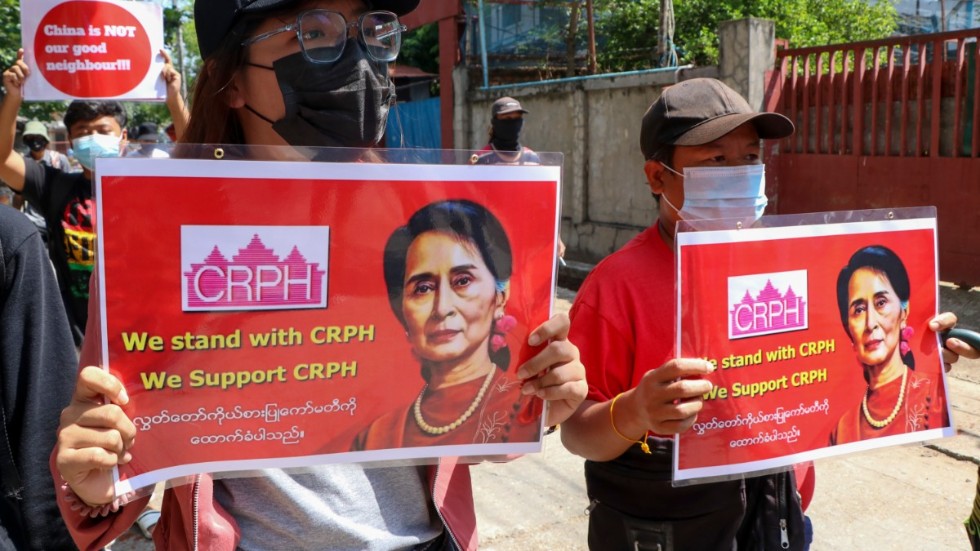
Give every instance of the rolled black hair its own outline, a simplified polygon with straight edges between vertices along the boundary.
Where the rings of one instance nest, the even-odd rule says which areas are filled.
[[[91,121],[106,116],[110,116],[116,119],[122,129],[126,129],[127,118],[127,114],[121,103],[114,101],[105,101],[75,100],[70,103],[65,113],[63,122],[70,135],[73,124],[83,121]]]
[[[402,310],[407,253],[412,242],[419,236],[427,232],[434,231],[446,233],[473,245],[495,279],[497,291],[503,292],[512,275],[512,252],[507,234],[499,220],[484,206],[469,200],[445,200],[428,204],[413,214],[405,225],[396,229],[389,238],[385,247],[383,261],[384,276],[391,309],[403,327],[407,327]],[[500,369],[507,370],[510,360],[509,348],[504,347],[495,352],[491,349],[491,358]]]
[[[868,268],[885,275],[903,306],[907,307],[910,296],[910,283],[907,270],[899,257],[892,250],[880,245],[871,245],[858,250],[850,258],[847,264],[841,270],[837,279],[837,300],[841,323],[845,331],[853,342],[854,336],[850,334],[848,323],[848,289],[851,277],[858,269]],[[914,369],[915,364],[913,355],[911,351],[901,357],[907,366]]]

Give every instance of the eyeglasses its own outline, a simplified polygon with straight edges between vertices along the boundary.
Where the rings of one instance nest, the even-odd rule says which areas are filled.
[[[355,21],[349,23],[341,13],[323,9],[316,9],[300,13],[295,23],[250,38],[240,43],[243,47],[262,41],[281,33],[295,31],[305,58],[312,63],[331,63],[337,61],[343,53],[350,29],[356,28],[361,43],[371,58],[381,62],[389,62],[395,60],[400,50],[402,33],[408,28],[399,22],[397,15],[388,11],[372,11],[364,13]]]

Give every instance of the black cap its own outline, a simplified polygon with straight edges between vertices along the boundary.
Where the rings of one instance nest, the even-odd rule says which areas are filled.
[[[719,80],[708,78],[697,78],[678,83],[665,89],[659,98],[649,107],[642,120],[640,146],[645,158],[649,159],[665,145],[689,146],[706,144],[718,139],[747,122],[753,122],[761,139],[775,139],[787,137],[795,131],[793,123],[786,117],[778,113],[754,111],[744,98]]]
[[[157,140],[159,137],[158,126],[154,123],[150,122],[146,122],[139,125],[137,129],[136,138],[137,140],[148,139],[152,138]]]
[[[300,2],[300,0],[195,0],[194,11],[199,47],[202,58],[206,59],[216,51],[225,37],[243,15],[260,13],[286,7]],[[390,11],[400,16],[407,14],[417,7],[421,0],[372,0],[372,9]]]
[[[503,114],[518,112],[524,114],[528,113],[528,111],[522,108],[521,104],[515,99],[511,97],[502,97],[494,102],[491,109],[493,118]]]

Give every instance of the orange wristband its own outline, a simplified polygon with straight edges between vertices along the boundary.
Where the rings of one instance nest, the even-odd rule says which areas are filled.
[[[621,438],[632,443],[634,442],[640,445],[643,452],[647,454],[652,454],[649,446],[646,440],[646,434],[643,435],[643,439],[634,440],[623,435],[616,426],[614,418],[614,410],[615,404],[622,394],[623,393],[619,393],[611,400],[609,409],[610,421],[613,431]]]

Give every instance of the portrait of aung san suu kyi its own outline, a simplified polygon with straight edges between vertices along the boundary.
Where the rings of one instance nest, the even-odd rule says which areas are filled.
[[[440,445],[527,442],[539,437],[540,420],[531,415],[533,397],[521,394],[522,381],[516,377],[507,338],[517,321],[507,311],[511,280],[515,270],[509,238],[500,221],[482,205],[466,200],[446,200],[428,204],[413,214],[405,225],[398,227],[388,239],[384,252],[384,275],[391,309],[404,329],[413,354],[404,361],[419,368],[425,382],[411,403],[400,406],[375,420],[354,439],[353,450]]]
[[[830,435],[830,444],[840,444],[884,436],[925,430],[949,425],[945,394],[940,380],[926,369],[917,369],[913,350],[916,331],[909,322],[911,307],[911,287],[907,269],[896,253],[884,246],[872,245],[861,248],[853,254],[838,274],[836,291],[840,320],[854,354],[854,368],[861,369],[867,387],[860,402],[847,409]]]

